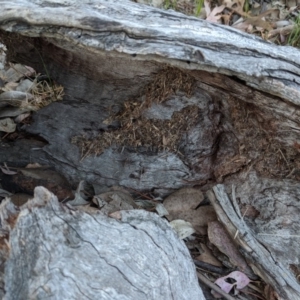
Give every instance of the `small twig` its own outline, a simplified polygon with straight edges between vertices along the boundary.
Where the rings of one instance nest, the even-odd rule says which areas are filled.
[[[289,164],[282,151],[281,150],[280,148],[278,151],[279,152],[280,152],[283,158],[287,165],[289,165]]]
[[[284,237],[288,238],[293,237],[299,238],[300,236],[300,235],[296,235],[284,234],[275,234],[263,233],[259,233],[256,235],[265,236]]]
[[[149,200],[154,201],[155,201],[155,200],[148,196],[132,188],[128,187],[125,187],[133,191],[143,197]]]
[[[290,173],[285,177],[288,178],[293,175],[293,174],[296,169],[294,168],[293,168]]]
[[[203,270],[207,272],[213,273],[221,275],[227,275],[230,271],[229,272],[228,268],[223,267],[219,267],[203,262],[198,260],[194,260],[195,265]]]
[[[251,163],[249,166],[248,170],[246,171],[244,177],[246,178],[251,170],[253,166],[254,163]]]
[[[235,191],[235,187],[236,186],[232,185],[232,203],[236,212],[236,214],[242,219],[240,220],[244,220],[244,218],[247,212],[249,207],[247,205],[247,207],[245,211],[242,216],[236,199]],[[234,236],[234,240],[236,239],[239,233],[239,230],[237,229],[235,234]]]
[[[244,218],[249,208],[248,204],[246,208],[246,209],[242,216],[242,220],[244,220]],[[239,233],[239,232],[238,228],[235,234],[233,239],[235,240],[237,237]]]
[[[292,126],[288,126],[291,128],[295,130],[300,131],[300,129]]]
[[[290,33],[294,29],[295,25],[296,24],[291,24],[293,25],[289,25],[281,28],[274,29],[269,31],[268,38],[271,38],[277,35],[278,34],[286,35]]]
[[[252,295],[260,299],[265,300],[267,299],[264,297],[262,297],[254,293],[247,291],[248,292],[241,290],[239,291],[241,292],[248,295],[248,294],[251,295]]]
[[[246,286],[249,288],[261,294],[263,293],[263,291],[260,287],[259,289],[255,284],[252,284],[256,282],[254,281],[253,280],[251,284],[251,282]]]
[[[236,212],[237,215],[242,219],[242,218],[239,206],[238,205],[236,198],[235,188],[236,190],[236,188],[234,184],[232,184],[232,203]]]
[[[203,275],[201,273],[197,272],[198,279],[201,281],[216,292],[223,296],[225,299],[230,300],[237,300],[231,296],[220,289],[217,285],[213,283]]]
[[[88,149],[85,154],[84,154],[80,160],[81,163],[87,156],[88,156],[92,149],[94,145],[94,144],[92,141]]]
[[[12,132],[8,132],[0,139],[3,140]]]

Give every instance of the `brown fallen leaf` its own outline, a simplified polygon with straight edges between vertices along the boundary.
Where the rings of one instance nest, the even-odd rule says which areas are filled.
[[[252,16],[246,13],[241,12],[234,9],[233,10],[233,11],[238,13],[247,19],[242,23],[240,23],[236,26],[232,26],[239,29],[242,29],[242,24],[249,25],[256,27],[256,29],[261,30],[265,30],[269,31],[273,30],[274,26],[273,22],[265,20],[266,17],[278,14],[278,10],[276,9],[271,9],[264,12],[256,16]]]
[[[11,91],[16,90],[16,89],[19,84],[14,82],[7,82],[9,83],[5,84],[5,86],[0,89],[4,92],[5,91]]]
[[[248,275],[253,273],[251,269],[248,266],[244,258],[237,249],[237,247],[226,230],[225,229],[220,222],[216,221],[208,223],[208,235],[210,242],[216,246],[219,250],[227,256],[232,264],[239,268],[240,270]]]
[[[264,289],[264,297],[265,295],[266,299],[271,300],[278,300],[280,299],[277,294],[274,290],[270,285],[266,285]]]
[[[110,213],[108,216],[117,220],[121,220],[122,218],[121,212],[119,211],[115,211],[117,212]]]
[[[91,215],[98,214],[100,213],[98,208],[87,205],[82,205],[80,206],[76,206],[76,209],[84,212]]]
[[[222,3],[222,4],[226,6],[226,8],[231,8],[235,9],[235,11],[239,12],[243,12],[245,0],[223,0]]]
[[[232,26],[233,27],[240,30],[248,33],[252,33],[254,29],[253,30],[253,25],[243,22],[241,22]]]
[[[222,6],[215,7],[207,17],[206,20],[210,22],[212,22],[219,23],[219,19],[220,20],[222,16],[221,14],[225,8],[225,6],[224,5],[220,5]]]
[[[170,213],[166,216],[169,221],[176,219],[181,219],[191,223],[196,231],[201,234],[206,234],[207,232],[207,228],[206,230],[207,225],[209,222],[217,220],[217,216],[213,207],[209,205],[205,206],[201,206],[196,210],[194,210],[182,211],[175,214],[174,213]]]
[[[180,219],[191,223],[196,232],[200,234],[206,234],[207,232],[206,227],[208,222],[215,220],[217,220],[217,217],[213,207],[208,205],[206,206],[201,206],[197,209],[196,209],[203,200],[204,196],[200,190],[192,188],[182,188],[169,196],[164,200],[163,204],[169,215],[166,216],[169,221]]]
[[[203,193],[200,190],[192,188],[183,188],[168,196],[163,202],[164,206],[168,211],[171,214],[176,214],[185,211],[193,209],[195,209],[204,199]]]
[[[257,29],[260,28],[264,30],[265,30],[269,31],[273,29],[273,27],[271,23],[267,21],[262,20],[259,16],[257,17],[248,18],[245,22],[247,24],[251,24],[251,25],[256,27]]]
[[[114,190],[97,195],[94,196],[92,200],[101,210],[104,214],[108,215],[114,212],[122,210],[129,210],[138,208],[138,206],[134,201],[129,193],[127,192],[122,191],[118,190]]]
[[[17,193],[11,196],[10,197],[11,202],[15,205],[19,207],[20,206],[21,206],[27,202],[28,200],[33,198],[33,196],[31,195],[26,194],[22,193]]]
[[[203,262],[219,267],[222,267],[222,263],[214,256],[212,252],[206,245],[201,243],[202,244],[200,244],[203,251],[203,253],[199,255],[196,259]]]

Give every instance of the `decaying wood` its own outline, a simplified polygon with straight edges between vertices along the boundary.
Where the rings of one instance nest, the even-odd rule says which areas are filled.
[[[11,3],[1,0],[2,10],[0,17],[1,29],[27,37],[27,41],[21,43],[14,50],[14,58],[25,59],[41,66],[40,57],[34,55],[34,37],[41,43],[41,53],[51,71],[56,70],[56,76],[65,83],[68,95],[73,99],[88,99],[94,103],[102,99],[109,101],[118,99],[121,94],[125,97],[136,92],[142,79],[137,75],[149,75],[162,63],[169,63],[185,69],[198,69],[234,76],[255,88],[299,104],[299,52],[290,47],[277,47],[256,37],[248,35],[231,28],[208,23],[173,11],[169,12],[137,4],[130,1],[97,1],[97,2],[69,0],[62,4],[41,0],[32,1],[21,0]],[[16,35],[12,34],[6,42],[10,42],[17,46]],[[113,76],[120,89],[117,91],[112,84]],[[100,91],[96,95],[93,91]],[[118,69],[118,74],[113,70]],[[28,56],[31,49],[31,57]],[[48,65],[51,59],[52,64]]]
[[[31,66],[40,72],[46,73],[65,87],[65,101],[54,103],[35,113],[32,125],[22,127],[28,133],[40,136],[45,141],[37,143],[42,149],[33,152],[35,142],[29,141],[33,146],[24,145],[19,141],[0,147],[0,162],[10,162],[23,166],[31,160],[52,166],[65,175],[74,186],[82,179],[101,186],[121,185],[139,191],[151,192],[157,196],[163,196],[183,186],[198,185],[205,191],[218,183],[223,183],[225,188],[230,189],[232,182],[237,186],[234,210],[221,186],[214,188],[219,204],[215,203],[218,216],[231,234],[239,242],[247,259],[251,261],[254,270],[275,288],[278,294],[284,299],[298,299],[300,291],[297,283],[299,248],[297,235],[299,224],[297,216],[299,192],[297,186],[300,176],[300,109],[300,51],[289,47],[278,47],[253,36],[245,34],[231,28],[209,23],[171,11],[164,11],[127,1],[82,1],[68,0],[61,3],[42,0],[17,0],[13,2],[0,1],[0,35],[8,50],[8,60],[20,62]],[[194,121],[186,131],[178,129],[177,150],[169,150],[167,138],[163,135],[160,147],[114,142],[104,148],[102,153],[82,156],[81,148],[72,142],[74,137],[87,136],[92,140],[104,134],[124,132],[119,117],[127,103],[129,108],[133,103],[137,105],[148,102],[138,116],[129,116],[125,123],[160,121],[170,122],[177,112],[185,119],[192,115]],[[174,88],[174,82],[156,82],[157,75],[167,71],[181,78],[183,73],[193,84],[189,91],[179,88],[171,93],[162,101],[147,102],[148,91],[156,86],[159,91],[161,86]],[[241,210],[248,205],[251,218]],[[183,111],[189,108],[194,114],[184,115]],[[280,250],[284,242],[285,254]],[[17,153],[21,148],[22,152],[19,159]],[[115,122],[107,122],[111,116]]]
[[[237,192],[233,191],[233,195],[230,199],[225,190],[224,185],[218,185],[213,188],[214,193],[208,192],[209,198],[215,209],[221,221],[236,242],[241,248],[252,268],[258,275],[275,288],[283,299],[287,299],[294,300],[299,299],[300,287],[295,276],[291,271],[291,264],[299,265],[299,256],[294,251],[298,253],[299,245],[299,224],[298,219],[299,213],[297,209],[286,210],[282,211],[283,205],[286,209],[289,205],[294,208],[298,207],[298,201],[300,194],[299,187],[292,183],[286,182],[284,183],[289,186],[288,190],[296,197],[286,198],[284,194],[284,189],[280,191],[278,188],[282,183],[274,180],[259,180],[251,173],[249,180],[237,189]],[[239,199],[240,205],[246,203],[254,206],[260,213],[260,217],[255,219],[254,226],[251,217],[243,216],[235,199]],[[269,197],[273,193],[278,200]],[[293,219],[298,220],[293,223]],[[267,195],[263,196],[266,191]]]
[[[80,179],[86,179],[98,184],[118,184],[140,190],[152,190],[160,194],[165,194],[184,185],[197,182],[201,185],[222,180],[229,175],[257,163],[261,158],[262,148],[266,148],[262,141],[272,144],[278,143],[273,149],[274,165],[281,147],[292,147],[291,161],[298,160],[297,143],[299,139],[299,113],[297,109],[299,96],[299,50],[287,47],[278,47],[230,28],[207,23],[172,11],[164,11],[126,1],[120,3],[115,1],[81,2],[67,1],[62,5],[39,0],[35,1],[3,2],[0,17],[1,36],[8,48],[8,58],[31,65],[38,70],[48,74],[65,86],[66,98],[73,101],[60,104],[56,103],[37,113],[34,124],[25,130],[44,137],[50,143],[43,149],[48,155],[45,163],[54,166],[75,184]],[[81,156],[80,149],[69,142],[76,135],[86,134],[93,136],[97,133],[109,130],[108,125],[103,123],[111,112],[121,111],[124,101],[133,97],[142,102],[141,91],[166,64],[179,68],[197,80],[192,97],[188,99],[183,95],[172,95],[168,101],[154,106],[145,115],[149,118],[169,118],[170,114],[194,103],[201,110],[196,125],[183,136],[178,146],[179,153],[159,153],[143,148],[138,152],[123,145],[108,149],[99,157],[91,156],[80,162]],[[261,139],[255,143],[250,139],[257,136]],[[284,176],[293,171],[289,165]],[[275,175],[283,172],[278,169]],[[63,18],[58,17],[63,11]],[[268,161],[267,166],[273,163]]]
[[[130,2],[100,1],[96,3],[67,1],[63,6],[45,1],[21,1],[13,3],[1,2],[3,9],[0,15],[1,36],[8,48],[8,58],[28,64],[40,71],[48,73],[65,87],[66,98],[73,101],[60,104],[54,104],[37,114],[34,125],[26,129],[45,138],[50,144],[44,148],[48,155],[47,164],[53,165],[75,184],[80,179],[87,179],[98,184],[119,184],[141,190],[153,190],[163,195],[190,182],[197,182],[203,185],[215,180],[221,181],[227,176],[257,162],[263,149],[268,146],[252,142],[251,136],[259,135],[260,140],[270,144],[281,143],[275,147],[274,162],[278,157],[280,147],[294,147],[290,160],[298,160],[297,145],[300,130],[298,106],[299,92],[299,50],[287,47],[278,47],[230,28],[208,23],[173,12],[167,12]],[[194,103],[201,111],[196,126],[183,136],[178,148],[182,156],[173,153],[161,154],[143,149],[138,153],[120,145],[116,150],[108,149],[99,158],[91,156],[79,163],[81,155],[79,148],[70,143],[73,135],[90,134],[109,130],[103,122],[111,112],[121,111],[124,101],[138,96],[140,92],[166,64],[184,70],[197,80],[193,96],[189,100],[183,95],[172,96],[167,102],[152,107],[151,117],[161,115],[166,119],[168,115]],[[114,159],[113,167],[106,165]],[[63,18],[58,17],[63,9]],[[240,150],[241,145],[245,150],[243,154]],[[253,150],[253,145],[261,147]],[[289,166],[285,176],[291,171]],[[266,165],[273,165],[269,160]],[[132,20],[138,20],[133,25]],[[244,127],[239,123],[246,123]]]
[[[9,240],[9,244],[2,244],[1,252],[1,259],[6,254],[6,264],[4,276],[5,288],[5,299],[77,299],[81,298],[102,299],[205,299],[198,284],[195,268],[185,245],[175,234],[168,223],[154,214],[139,210],[121,212],[120,221],[107,217],[101,213],[89,214],[70,208],[59,203],[56,197],[44,188],[38,186],[35,190],[35,197],[22,207],[20,212],[15,211],[12,204],[8,201],[3,202],[0,207],[2,231],[6,235],[1,238]]]

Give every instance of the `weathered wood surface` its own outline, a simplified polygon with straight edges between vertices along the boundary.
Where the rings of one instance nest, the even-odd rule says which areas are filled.
[[[202,185],[222,179],[228,174],[233,173],[259,160],[262,149],[247,149],[249,144],[253,144],[248,137],[252,135],[243,128],[237,128],[232,119],[250,120],[245,128],[253,128],[253,139],[258,130],[262,140],[279,141],[283,147],[297,147],[300,132],[298,103],[299,95],[299,72],[300,58],[298,50],[288,47],[279,47],[233,29],[208,23],[171,11],[164,11],[130,2],[106,1],[88,2],[66,1],[62,3],[42,1],[1,2],[0,23],[3,41],[7,44],[10,58],[30,65],[43,72],[46,67],[52,77],[65,86],[67,98],[73,102],[52,105],[37,114],[33,125],[26,129],[45,138],[50,144],[44,148],[48,155],[46,162],[61,171],[74,183],[86,178],[98,184],[119,184],[141,190],[153,190],[163,195],[189,182],[197,182]],[[137,96],[140,91],[166,63],[173,66],[179,67],[197,80],[197,87],[194,92],[192,101],[183,96],[175,96],[167,102],[152,108],[152,117],[158,114],[167,119],[170,114],[194,103],[202,110],[196,126],[182,137],[179,149],[183,156],[141,150],[139,154],[133,150],[108,149],[99,157],[88,157],[80,163],[80,150],[69,142],[75,134],[94,133],[108,129],[103,123],[112,107],[115,112],[120,110],[124,101]],[[230,158],[242,156],[240,162],[225,174],[224,165]],[[241,155],[239,147],[246,144],[247,153]]]
[[[14,57],[43,67],[39,55],[34,55],[34,40],[28,37],[35,38],[40,42],[39,49],[50,71],[66,86],[68,96],[72,99],[82,99],[97,103],[101,101],[116,101],[120,96],[125,97],[136,92],[140,84],[145,82],[150,73],[157,69],[160,64],[166,63],[186,69],[195,69],[229,75],[244,81],[248,85],[273,95],[279,96],[295,104],[299,104],[300,62],[299,51],[289,47],[278,47],[253,36],[248,35],[231,28],[210,23],[172,11],[169,12],[138,4],[131,1],[83,1],[69,0],[62,3],[42,0],[29,1],[25,0],[18,0],[13,2],[1,1],[0,28],[5,31],[19,34],[28,38],[27,42],[20,43],[11,36],[6,42],[14,43]],[[115,86],[120,87],[116,91]]]
[[[96,132],[100,129],[106,129],[107,125],[100,122],[108,117],[105,109],[101,106],[81,104],[70,102],[57,103],[49,106],[38,113],[35,118],[35,122],[26,129],[32,133],[39,134],[50,143],[42,149],[49,154],[48,158],[45,162],[51,164],[56,160],[56,168],[67,175],[73,183],[80,178],[102,185],[113,185],[117,184],[139,190],[151,190],[155,193],[163,195],[186,185],[187,181],[200,180],[205,181],[212,177],[211,155],[214,150],[214,143],[218,133],[211,133],[211,128],[216,127],[219,121],[219,113],[211,112],[209,105],[213,106],[212,100],[200,94],[198,98],[194,95],[194,102],[190,98],[191,103],[196,103],[203,111],[196,126],[182,138],[180,156],[170,152],[157,151],[140,147],[137,151],[131,147],[125,148],[118,146],[112,147],[106,150],[99,156],[91,155],[80,162],[80,152],[77,146],[70,143],[72,136],[82,132],[89,124],[93,124],[92,131]],[[186,106],[185,97],[176,97],[164,104],[156,106],[156,112],[167,110],[172,114],[171,104],[176,111],[176,105]],[[167,113],[162,118],[168,118]],[[199,169],[199,159],[202,164]]]
[[[299,50],[289,47],[279,47],[231,28],[212,24],[171,11],[164,11],[126,1],[67,1],[17,0],[13,2],[1,1],[0,22],[1,38],[8,48],[8,59],[27,64],[45,73],[45,65],[50,75],[65,87],[67,101],[52,104],[36,113],[33,124],[24,128],[27,132],[40,135],[48,144],[38,151],[32,151],[33,147],[24,147],[19,164],[23,164],[26,159],[51,165],[61,172],[74,184],[83,179],[98,185],[120,185],[141,191],[152,191],[154,195],[161,196],[185,185],[199,185],[204,191],[219,182],[224,182],[225,188],[231,188],[231,183],[235,183],[239,207],[250,203],[261,215],[252,219],[246,219],[247,224],[233,213],[224,195],[218,197],[222,210],[219,214],[220,219],[225,213],[238,229],[252,236],[253,232],[257,232],[251,245],[266,256],[259,243],[264,244],[273,256],[263,263],[256,252],[248,255],[254,266],[266,281],[271,283],[282,298],[299,299],[299,287],[296,281],[298,260],[299,250],[297,233],[299,225],[297,214],[299,194],[297,187],[300,176],[300,109],[300,54]],[[122,145],[109,147],[99,156],[90,156],[81,161],[80,150],[69,141],[74,135],[87,133],[92,136],[108,130],[108,125],[104,123],[110,112],[118,113],[122,108],[124,101],[134,98],[143,101],[141,91],[167,65],[179,69],[195,80],[194,89],[190,98],[180,91],[172,95],[165,102],[153,105],[143,113],[149,119],[169,119],[173,113],[194,104],[199,110],[194,127],[183,134],[178,145],[179,152],[159,151],[141,147],[135,148]],[[14,145],[0,145],[0,162],[16,163],[21,143],[17,141]],[[285,254],[280,251],[282,233],[288,235],[282,240],[286,248]],[[256,181],[251,178],[249,174],[256,174]],[[13,155],[6,154],[8,147]],[[276,231],[280,236],[271,236]]]
[[[9,246],[2,243],[0,259],[6,261],[4,277],[5,285],[5,299],[86,299],[197,299],[201,300],[205,299],[199,286],[194,266],[187,248],[184,244],[176,235],[167,222],[154,214],[139,210],[121,212],[119,220],[107,217],[100,213],[87,213],[72,209],[59,203],[56,197],[44,188],[38,186],[35,190],[35,197],[22,207],[20,212],[16,211],[9,201],[2,203],[0,208],[1,214],[1,223],[2,239],[9,237]]]
[[[280,296],[284,299],[295,300],[299,299],[300,291],[300,287],[294,274],[298,272],[299,260],[299,208],[300,189],[298,184],[290,181],[282,181],[257,178],[256,174],[250,173],[247,181],[243,184],[237,187],[233,185],[227,187],[227,193],[224,185],[218,185],[213,188],[216,198],[209,192],[209,197],[221,221],[236,242],[242,250],[245,256],[255,272],[268,283],[274,287]],[[245,213],[245,205],[248,211],[252,213]],[[254,216],[252,211],[256,211],[257,217]]]

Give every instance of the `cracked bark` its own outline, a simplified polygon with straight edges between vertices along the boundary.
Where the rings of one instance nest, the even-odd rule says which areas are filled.
[[[57,296],[64,299],[77,299],[83,296],[90,299],[204,299],[202,292],[198,284],[194,266],[187,249],[182,241],[175,234],[168,223],[154,214],[143,211],[123,211],[121,221],[112,219],[99,213],[92,215],[69,208],[59,203],[56,197],[44,188],[38,186],[35,190],[35,197],[22,207],[20,212],[15,211],[11,203],[7,201],[1,204],[1,227],[9,232],[10,248],[6,249],[8,258],[6,262],[5,273],[0,274],[5,283],[5,299],[57,299]],[[12,217],[17,219],[12,225],[11,221]]]
[[[233,203],[236,213],[240,210],[245,222],[240,221],[235,224],[240,232],[251,233],[251,247],[243,244],[253,265],[265,280],[271,283],[282,298],[299,299],[299,290],[296,278],[299,273],[299,213],[298,209],[300,169],[300,112],[299,108],[300,59],[299,50],[288,47],[278,47],[262,40],[227,27],[212,24],[171,11],[163,11],[128,1],[83,1],[67,0],[62,4],[41,0],[16,0],[12,3],[0,0],[0,30],[1,38],[8,48],[8,59],[32,66],[39,72],[45,73],[45,65],[50,76],[65,87],[66,95],[63,102],[52,104],[36,113],[32,125],[22,129],[30,133],[40,135],[46,142],[39,142],[31,140],[0,145],[0,163],[16,164],[22,167],[31,161],[53,166],[62,173],[75,185],[82,179],[101,186],[121,185],[128,188],[163,196],[183,186],[198,185],[204,192],[221,182],[230,196],[232,183],[236,186],[236,199]],[[179,91],[163,103],[151,107],[147,112],[148,117],[166,117],[192,104],[200,109],[196,125],[183,135],[179,144],[180,154],[169,151],[151,151],[139,148],[110,146],[99,156],[90,156],[80,162],[80,150],[70,142],[72,137],[77,134],[101,132],[108,129],[104,121],[108,116],[111,108],[116,112],[120,111],[124,102],[132,98],[142,101],[139,93],[166,65],[190,75],[196,82],[190,99]],[[267,248],[274,260],[260,261],[253,247],[261,245]],[[217,210],[220,220],[224,214],[235,220],[236,216],[225,208],[224,195],[219,197],[221,208]],[[274,271],[278,260],[282,272],[287,275],[285,281]],[[228,225],[227,229],[232,236],[237,232]],[[282,252],[282,242],[286,251]],[[41,150],[33,151],[37,146]]]

